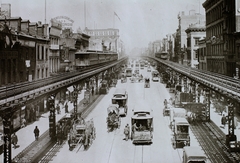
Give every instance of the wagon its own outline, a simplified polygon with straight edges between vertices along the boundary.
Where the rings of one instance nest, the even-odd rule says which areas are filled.
[[[108,114],[107,119],[107,126],[108,132],[110,132],[118,128],[120,128],[121,122],[121,120],[119,116],[119,105],[115,104],[110,104],[108,108],[107,109]]]
[[[145,78],[144,88],[150,88],[150,79],[149,78]]]
[[[119,108],[119,116],[126,116],[127,114],[128,108],[127,104],[128,100],[128,95],[125,89],[119,89],[121,88],[117,89],[116,90],[113,95],[112,100],[112,104],[118,104]]]
[[[207,157],[203,151],[200,147],[189,147],[187,146],[183,148],[183,163],[190,163],[188,162],[195,163],[199,163],[199,162],[203,163],[207,163]]]
[[[85,151],[91,145],[96,136],[96,134],[93,119],[90,120],[86,122],[84,121],[75,120],[75,121],[71,130],[68,136],[69,149],[71,150],[75,147],[79,145],[79,149],[83,146]]]
[[[173,125],[173,133],[172,144],[174,148],[177,148],[186,146],[190,146],[190,142],[189,129],[189,125],[188,121],[184,118],[174,118]]]
[[[108,88],[109,90],[108,85],[108,84],[107,80],[102,80],[101,83],[99,90],[99,93],[102,94],[107,94],[108,92]]]
[[[170,111],[171,105],[169,104],[166,105],[168,106],[164,107],[163,112],[163,116],[169,116],[170,115]]]

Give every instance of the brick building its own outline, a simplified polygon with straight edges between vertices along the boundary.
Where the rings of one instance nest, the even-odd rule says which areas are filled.
[[[236,46],[236,32],[239,32],[239,26],[236,22],[238,15],[239,17],[239,12],[237,12],[237,5],[235,0],[206,0],[203,4],[206,14],[206,46],[207,54],[206,52],[207,66],[207,70],[210,71],[231,76],[233,77],[236,73],[236,63],[239,62],[240,56],[236,50],[239,50],[238,46]]]

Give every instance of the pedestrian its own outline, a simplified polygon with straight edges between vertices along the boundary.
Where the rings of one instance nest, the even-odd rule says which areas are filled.
[[[92,95],[94,95],[94,87],[92,85]]]
[[[12,139],[13,148],[17,148],[18,138],[16,134],[14,132],[11,139]]]
[[[40,119],[39,118],[39,114],[40,110],[39,104],[37,104],[36,109],[36,120]]]
[[[127,124],[124,129],[125,139],[127,141],[128,141],[129,135],[129,125]]]
[[[237,117],[234,117],[234,129],[236,129],[238,125],[238,121]]]
[[[221,119],[221,123],[223,126],[223,128],[225,128],[226,122],[227,120],[225,115],[224,113]]]
[[[68,106],[66,101],[65,108],[65,113],[68,113]]]
[[[37,126],[36,126],[34,130],[35,140],[38,140],[40,130],[39,132],[39,130]]]
[[[26,120],[23,116],[21,124],[21,128],[24,128],[26,125]]]
[[[62,131],[62,127],[60,123],[58,126],[57,124],[57,142],[59,145],[62,144],[62,133],[63,135]]]

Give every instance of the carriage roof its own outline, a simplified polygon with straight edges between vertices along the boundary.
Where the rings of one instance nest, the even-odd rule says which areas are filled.
[[[116,94],[120,94],[125,95],[126,93],[126,89],[122,88],[118,88],[120,89],[116,89],[114,93],[114,96]]]
[[[119,111],[119,105],[117,104],[110,104],[108,108],[107,107],[108,113],[109,113],[113,111],[115,111],[117,114]]]
[[[174,119],[176,125],[189,125],[188,120],[187,122],[186,118],[176,117]]]
[[[152,119],[153,117],[146,113],[138,113],[134,115],[133,114],[132,119]]]
[[[134,107],[133,111],[134,113],[138,113],[142,112],[145,113],[143,112],[150,114],[151,110],[150,107],[147,102],[143,100],[144,101],[140,101],[137,103],[136,104]]]
[[[106,84],[107,82],[107,80],[102,80],[101,83]]]
[[[200,147],[186,146],[183,148],[187,157],[195,157],[202,158],[206,159],[206,156],[203,151]]]
[[[119,99],[123,98],[123,99],[127,98],[127,93],[125,89],[117,89],[113,95],[113,98],[111,99]]]

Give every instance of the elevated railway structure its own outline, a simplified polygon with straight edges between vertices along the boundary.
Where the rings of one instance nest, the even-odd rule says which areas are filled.
[[[31,101],[42,98],[48,96],[46,105],[50,112],[49,121],[49,134],[51,138],[55,138],[56,134],[55,106],[55,97],[61,90],[70,86],[73,86],[73,93],[74,113],[77,114],[77,102],[79,87],[78,89],[78,84],[84,80],[88,81],[87,82],[87,86],[89,89],[89,82],[90,78],[95,78],[96,84],[96,90],[98,90],[98,78],[101,73],[102,75],[102,79],[105,78],[111,79],[109,75],[116,73],[121,66],[126,60],[128,58],[121,58],[119,60],[102,64],[95,65],[95,66],[83,69],[80,71],[68,72],[57,75],[52,77],[30,82],[27,82],[0,87],[0,115],[3,120],[4,144],[4,162],[11,162],[11,135],[13,131],[12,122],[13,116],[19,107],[24,105]]]
[[[173,62],[166,60],[159,59],[151,57],[148,57],[158,63],[158,69],[160,73],[165,73],[165,81],[167,81],[167,85],[171,85],[175,86],[179,85],[183,87],[183,92],[193,94],[193,98],[191,102],[200,102],[200,94],[202,89],[205,93],[206,111],[206,121],[210,122],[210,98],[213,94],[217,94],[218,98],[223,98],[226,105],[228,109],[228,135],[226,135],[226,144],[231,151],[240,151],[240,142],[238,142],[235,134],[234,133],[234,110],[239,109],[240,97],[240,79],[235,79],[231,77],[207,71],[197,69],[186,66]]]

